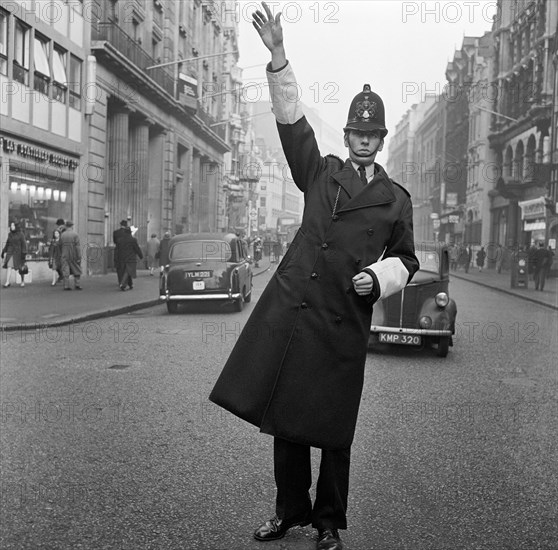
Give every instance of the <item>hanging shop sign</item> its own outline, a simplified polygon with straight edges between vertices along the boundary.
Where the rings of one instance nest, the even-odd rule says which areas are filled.
[[[76,169],[79,164],[78,160],[62,155],[54,153],[42,148],[33,146],[0,136],[0,149],[7,153],[15,154],[23,158],[34,160],[34,161],[48,164],[59,167],[66,167],[72,170]]]
[[[539,197],[539,198],[523,201],[518,202],[519,207],[521,208],[522,216],[522,220],[535,220],[538,218],[544,218],[546,212],[545,208],[546,202],[544,197]]]

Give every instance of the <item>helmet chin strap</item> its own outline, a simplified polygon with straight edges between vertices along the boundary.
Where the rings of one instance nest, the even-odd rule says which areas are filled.
[[[380,146],[382,142],[380,141],[374,151],[367,155],[361,155],[355,152],[353,148],[352,148],[350,144],[348,146],[353,155],[358,158],[368,158],[373,157],[373,160],[375,157],[373,156],[377,153]]]

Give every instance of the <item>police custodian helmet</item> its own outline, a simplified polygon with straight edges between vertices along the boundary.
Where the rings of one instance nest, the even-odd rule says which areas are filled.
[[[382,138],[389,132],[385,127],[385,111],[383,102],[379,95],[371,91],[370,84],[365,84],[362,92],[356,95],[352,101],[348,115],[348,119],[344,131],[354,130],[361,131],[371,131],[378,130],[382,132]]]

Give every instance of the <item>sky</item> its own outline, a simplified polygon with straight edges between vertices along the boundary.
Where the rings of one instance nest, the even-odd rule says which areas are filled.
[[[441,92],[446,81],[445,74],[447,63],[453,59],[455,50],[461,47],[464,36],[481,36],[492,28],[497,2],[492,0],[469,1],[465,0],[418,1],[388,0],[322,0],[274,1],[267,2],[274,14],[281,10],[285,49],[298,81],[302,102],[318,110],[328,123],[340,131],[340,150],[336,154],[343,154],[342,133],[352,98],[361,91],[364,83],[370,83],[373,90],[381,96],[385,104],[387,129],[393,134],[396,125],[408,109],[415,103],[420,102],[426,92]],[[265,83],[265,65],[271,57],[251,23],[251,14],[260,4],[254,1],[240,0],[237,4],[237,15],[239,22],[239,65],[243,70],[244,97],[249,101],[268,98],[266,89],[255,85]],[[389,143],[387,138],[385,152]]]

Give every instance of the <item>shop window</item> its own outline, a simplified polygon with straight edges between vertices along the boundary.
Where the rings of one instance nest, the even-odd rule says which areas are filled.
[[[66,73],[66,65],[67,53],[63,50],[55,46],[53,58],[53,99],[65,104],[66,100],[67,87],[68,81]]]
[[[7,34],[8,22],[8,14],[0,9],[0,74],[7,75],[7,67],[8,45],[8,38]]]
[[[8,212],[9,220],[18,223],[24,233],[27,243],[27,254],[31,255],[33,259],[47,258],[49,245],[53,231],[56,227],[55,223],[58,218],[71,219],[71,185],[60,182],[55,183],[26,177],[11,175],[10,179]]]
[[[71,54],[70,59],[70,78],[68,83],[70,96],[69,101],[70,106],[79,110],[81,107],[81,99],[82,79],[81,75],[82,71],[82,61]]]
[[[49,63],[49,45],[47,40],[36,34],[34,41],[34,89],[48,96],[49,85],[51,79],[51,75]]]
[[[19,20],[16,18],[15,28],[15,32],[13,68],[13,79],[18,82],[26,86],[29,84],[29,41],[30,29]]]

